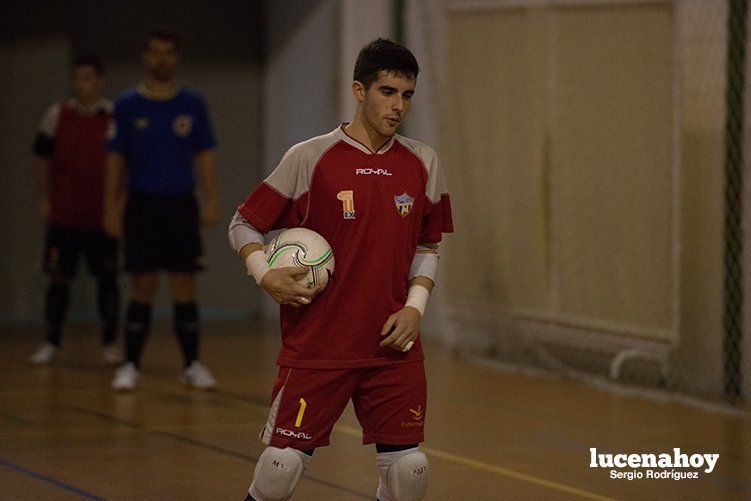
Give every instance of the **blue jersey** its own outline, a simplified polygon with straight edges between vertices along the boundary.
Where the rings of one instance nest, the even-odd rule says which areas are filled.
[[[184,88],[168,99],[151,99],[145,90],[138,88],[123,93],[115,102],[114,117],[107,144],[108,150],[122,154],[128,166],[129,192],[158,196],[169,196],[185,194],[193,191],[195,184],[193,158],[195,153],[215,147],[216,142],[209,120],[206,106],[201,96]]]

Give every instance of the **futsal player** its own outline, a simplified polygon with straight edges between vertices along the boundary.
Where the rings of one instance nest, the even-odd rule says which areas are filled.
[[[85,256],[89,272],[96,278],[98,308],[101,321],[103,357],[107,363],[116,364],[121,360],[115,342],[118,319],[119,297],[117,278],[118,242],[102,230],[102,215],[106,151],[105,144],[107,127],[112,113],[112,103],[102,97],[103,77],[103,65],[97,57],[79,57],[72,63],[73,97],[50,106],[42,119],[33,147],[35,159],[41,218],[47,225],[44,266],[49,279],[45,302],[46,342],[31,355],[30,361],[35,364],[49,364],[58,354],[65,317],[68,309],[71,285],[75,277],[80,256]]]
[[[149,35],[143,56],[148,75],[145,82],[119,96],[115,104],[113,127],[108,144],[107,176],[105,204],[105,228],[113,235],[124,234],[125,266],[131,278],[131,293],[126,322],[126,361],[116,372],[112,384],[116,390],[125,391],[136,389],[140,373],[140,360],[150,326],[153,299],[161,270],[168,273],[174,308],[174,329],[182,350],[185,368],[180,377],[185,384],[200,389],[214,389],[216,381],[209,369],[199,361],[199,312],[196,300],[196,273],[202,268],[199,262],[202,252],[200,226],[212,227],[218,222],[219,214],[215,166],[215,139],[204,100],[196,93],[178,84],[175,77],[180,55],[178,38],[173,32],[155,31]],[[203,189],[203,203],[200,210],[194,193],[195,185],[194,163]],[[123,223],[123,202],[127,199]]]
[[[382,501],[421,499],[426,493],[428,463],[418,444],[422,441],[426,407],[426,384],[418,326],[437,275],[438,245],[444,233],[453,231],[450,203],[436,153],[426,145],[395,133],[408,112],[415,88],[419,65],[410,50],[389,40],[377,39],[362,49],[355,64],[352,88],[358,106],[353,120],[326,134],[292,146],[273,173],[240,205],[230,225],[229,239],[255,280],[280,304],[282,347],[277,360],[280,367],[272,393],[272,405],[261,438],[267,446],[258,460],[247,499],[265,501],[289,499],[317,447],[328,446],[330,432],[351,398],[363,432],[363,444],[375,443],[380,480],[376,496]],[[331,244],[337,264],[332,279],[320,295],[297,284],[296,279],[305,275],[306,268],[269,269],[262,251],[265,232],[284,227],[305,227],[320,233]]]

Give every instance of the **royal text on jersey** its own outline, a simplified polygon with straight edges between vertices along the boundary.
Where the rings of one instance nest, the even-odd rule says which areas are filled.
[[[391,176],[392,173],[385,169],[359,168],[355,170],[356,175],[376,175]]]

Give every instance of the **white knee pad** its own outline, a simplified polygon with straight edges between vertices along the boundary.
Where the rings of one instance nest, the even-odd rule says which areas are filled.
[[[248,493],[257,501],[284,501],[290,498],[302,474],[310,462],[311,457],[300,451],[289,447],[281,449],[270,445],[262,453],[255,468],[253,480]]]
[[[380,481],[377,496],[380,501],[418,501],[424,498],[427,490],[428,478],[428,461],[426,455],[417,448],[407,449],[407,450],[377,454],[377,461],[380,474]]]

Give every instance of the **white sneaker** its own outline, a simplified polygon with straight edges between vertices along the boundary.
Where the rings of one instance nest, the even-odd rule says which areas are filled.
[[[217,383],[209,369],[203,364],[196,360],[194,360],[189,367],[184,370],[181,376],[181,381],[188,386],[198,389],[209,390],[216,388]]]
[[[28,360],[33,364],[38,365],[45,365],[50,363],[56,356],[58,352],[58,347],[51,343],[47,342],[35,351]]]
[[[115,371],[115,376],[112,382],[112,388],[118,391],[131,391],[136,388],[138,380],[140,377],[140,372],[132,362],[127,362]]]
[[[103,345],[102,354],[103,360],[109,365],[116,365],[122,362],[122,357],[121,353],[119,349],[115,343],[111,343],[109,344]]]

